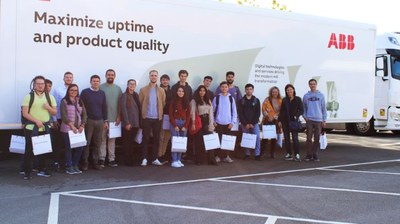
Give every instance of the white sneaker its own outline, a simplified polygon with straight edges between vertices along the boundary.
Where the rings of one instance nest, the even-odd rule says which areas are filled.
[[[224,161],[223,162],[229,163],[233,163],[234,161],[228,156],[222,160]]]
[[[179,160],[177,161],[181,167],[184,167],[184,164]]]
[[[146,158],[142,160],[141,166],[147,166],[147,159]]]
[[[153,161],[152,164],[158,166],[164,165],[157,159]]]
[[[221,162],[221,159],[217,156],[215,156],[215,159],[217,163]]]
[[[176,162],[172,162],[171,167],[176,168],[180,168],[181,166],[178,161],[174,161]]]

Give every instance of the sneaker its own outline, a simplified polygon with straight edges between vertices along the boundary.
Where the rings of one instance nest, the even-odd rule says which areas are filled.
[[[114,159],[114,161],[110,161],[108,165],[111,167],[117,167],[118,165],[115,161]]]
[[[221,159],[217,156],[215,156],[215,160],[217,163],[221,162]]]
[[[319,162],[320,160],[317,154],[313,154],[313,161]]]
[[[104,162],[104,160],[100,160],[99,159],[98,164],[101,168],[104,168],[105,167]]]
[[[300,162],[301,161],[300,156],[299,154],[296,154],[294,160],[298,162]]]
[[[46,177],[50,177],[51,175],[48,171],[44,170],[46,171],[38,171],[37,176]]]
[[[154,165],[159,166],[164,165],[157,159],[156,159],[151,163]]]
[[[308,161],[312,160],[312,156],[308,154],[307,155],[304,160],[308,162]]]
[[[79,166],[74,166],[73,168],[76,174],[80,174],[83,172],[77,167]]]
[[[284,158],[285,160],[290,161],[288,160],[293,160],[293,158],[291,154],[287,153]]]
[[[32,178],[31,174],[27,174],[29,173],[25,174],[24,175],[23,179],[26,180],[31,180]]]
[[[181,167],[184,167],[184,164],[179,160],[177,161]]]
[[[172,162],[171,167],[176,168],[180,168],[181,166],[178,161],[174,161],[176,162]]]
[[[147,160],[146,158],[142,160],[141,166],[147,166],[148,161]]]
[[[25,175],[25,172],[22,170],[20,170],[19,173],[21,175]]]
[[[228,156],[222,160],[224,161],[223,162],[229,163],[233,163],[234,161]]]
[[[66,169],[66,173],[69,174],[76,174],[76,172],[74,168],[72,167],[67,167]]]
[[[61,168],[61,166],[58,162],[54,162],[53,167],[53,168],[55,172],[59,172]]]

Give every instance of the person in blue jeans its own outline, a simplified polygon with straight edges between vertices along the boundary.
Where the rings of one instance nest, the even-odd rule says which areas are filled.
[[[60,109],[62,121],[60,129],[64,139],[65,145],[66,174],[79,174],[83,172],[78,168],[79,162],[83,152],[84,146],[71,149],[70,143],[69,136],[68,132],[72,130],[75,133],[83,133],[87,117],[86,111],[82,101],[79,97],[79,90],[77,84],[72,84],[68,86],[66,95],[61,101]]]
[[[190,118],[190,107],[188,97],[185,97],[185,92],[183,86],[179,86],[173,94],[173,100],[169,106],[169,115],[171,126],[170,125],[171,136],[175,136],[186,137],[187,135],[187,131],[189,126]],[[179,168],[185,165],[181,162],[182,152],[172,152],[172,162],[171,166],[175,168]]]
[[[239,100],[238,105],[238,111],[239,119],[241,123],[243,133],[256,134],[255,156],[255,160],[261,161],[260,152],[260,135],[259,124],[258,124],[261,113],[261,108],[259,99],[253,95],[254,90],[254,86],[250,83],[245,85],[245,91],[246,93],[244,97]],[[245,159],[250,158],[250,149],[246,147],[245,152]]]

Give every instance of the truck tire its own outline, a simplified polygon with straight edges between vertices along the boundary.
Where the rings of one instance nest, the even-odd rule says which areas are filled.
[[[376,133],[375,129],[374,128],[374,120],[372,117],[371,120],[368,122],[366,122],[354,123],[353,126],[354,133],[357,135],[364,136],[370,136]]]

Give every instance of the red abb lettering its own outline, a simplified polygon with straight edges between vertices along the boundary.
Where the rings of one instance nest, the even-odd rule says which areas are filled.
[[[331,48],[332,46],[336,49],[342,49],[342,50],[347,48],[347,50],[353,50],[355,46],[354,37],[353,35],[339,34],[339,44],[335,33],[331,33],[330,39],[328,44],[328,48]]]

